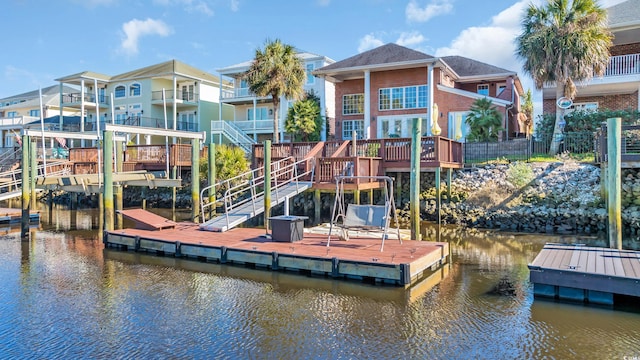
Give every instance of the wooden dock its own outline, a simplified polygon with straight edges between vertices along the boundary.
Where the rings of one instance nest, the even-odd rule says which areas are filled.
[[[530,274],[530,280],[534,285],[534,295],[543,297],[599,304],[614,305],[615,294],[636,297],[640,297],[640,251],[621,250],[580,245],[554,244],[545,244],[543,249],[529,266]]]
[[[22,209],[10,208],[0,208],[0,224],[5,224],[20,223],[22,216]],[[29,223],[38,223],[40,219],[40,215],[39,211],[31,210],[29,216]]]
[[[448,262],[449,256],[449,245],[445,242],[405,241],[401,244],[397,241],[389,239],[385,241],[384,253],[380,251],[380,239],[350,237],[350,241],[336,241],[335,235],[330,247],[327,247],[327,235],[304,233],[302,241],[292,242],[276,242],[265,236],[265,230],[252,228],[236,228],[223,233],[214,233],[200,230],[198,224],[190,223],[177,223],[174,228],[158,230],[128,229],[107,232],[104,238],[105,246],[124,250],[144,252],[160,255],[194,259],[225,264],[240,264],[259,269],[275,271],[294,271],[302,274],[324,276],[335,278],[360,280],[366,282],[391,284],[408,287],[430,276],[440,266]]]

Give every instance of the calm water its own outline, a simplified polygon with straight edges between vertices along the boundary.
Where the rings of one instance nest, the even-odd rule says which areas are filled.
[[[42,230],[34,231],[30,242],[21,242],[18,235],[4,228],[0,240],[0,358],[229,358],[308,359],[312,358],[449,359],[542,359],[619,359],[640,357],[640,317],[638,313],[533,300],[527,267],[545,242],[563,240],[555,237],[492,235],[476,232],[453,236],[451,267],[435,274],[444,278],[437,284],[425,282],[408,291],[391,287],[375,287],[356,283],[165,258],[104,249],[97,231],[98,213],[57,210],[51,214],[43,213]],[[514,296],[492,295],[491,290],[502,279],[514,282],[516,292]]]

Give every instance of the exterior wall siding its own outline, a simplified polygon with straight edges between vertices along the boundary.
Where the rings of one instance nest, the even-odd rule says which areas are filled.
[[[610,49],[610,55],[613,56],[632,54],[639,54],[640,52],[640,41],[635,43],[619,45],[612,46]]]
[[[574,98],[574,103],[597,102],[599,109],[620,110],[635,109],[639,109],[638,98],[638,91],[631,94],[620,94],[604,96],[578,97]],[[555,99],[544,99],[543,104],[543,114],[550,114],[555,113],[556,109],[555,104]]]

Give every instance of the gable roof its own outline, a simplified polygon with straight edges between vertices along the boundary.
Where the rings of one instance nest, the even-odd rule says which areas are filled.
[[[253,59],[215,70],[224,75],[230,75],[243,73],[248,70],[252,63]],[[302,61],[322,60],[328,63],[336,63],[333,59],[327,57],[312,53],[308,52],[295,48],[296,54]]]
[[[377,65],[388,65],[396,63],[419,62],[434,59],[433,56],[392,43],[390,43],[373,49],[334,63],[326,66],[320,69],[326,71],[351,68],[367,67]]]
[[[634,24],[640,24],[640,0],[629,0],[610,7],[606,9],[608,13],[608,23],[610,28],[614,28]]]
[[[515,72],[468,58],[460,56],[444,56],[440,59],[453,70],[459,77],[472,77],[498,75],[514,75]]]
[[[174,59],[161,63],[134,70],[114,76],[109,80],[114,81],[119,81],[139,79],[166,76],[175,74],[210,82],[218,84],[219,78],[209,73]]]

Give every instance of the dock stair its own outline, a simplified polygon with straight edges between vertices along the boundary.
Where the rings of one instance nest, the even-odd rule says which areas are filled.
[[[201,213],[206,220],[205,213],[214,211],[216,207],[224,207],[224,212],[213,216],[199,225],[201,230],[217,232],[224,232],[264,212],[265,192],[265,178],[263,169],[255,169],[230,179],[202,189],[200,196],[201,200]],[[315,168],[315,163],[313,159],[304,159],[296,162],[292,156],[272,163],[270,173],[271,183],[270,200],[271,207],[280,204],[312,187]],[[219,198],[209,202],[206,195],[211,188],[224,194]]]

